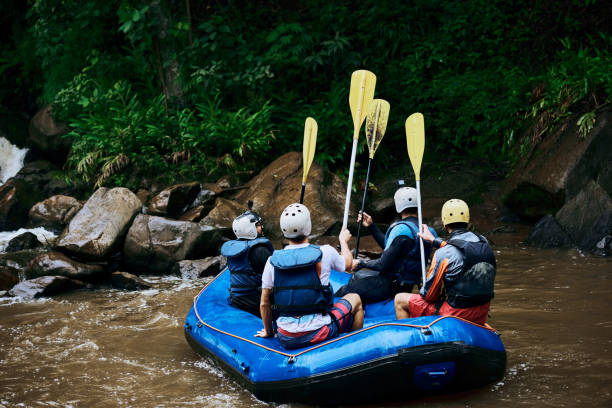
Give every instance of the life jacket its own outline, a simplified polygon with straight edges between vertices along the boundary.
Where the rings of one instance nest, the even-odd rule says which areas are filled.
[[[249,254],[252,248],[259,245],[265,245],[272,253],[274,249],[270,241],[264,237],[260,237],[250,240],[233,240],[224,243],[221,248],[221,254],[227,258],[227,265],[230,271],[230,297],[234,298],[244,296],[256,294],[261,285],[261,274],[257,274],[253,269],[249,262]]]
[[[460,250],[463,256],[463,266],[458,272],[452,273],[446,273],[444,277],[444,282],[446,293],[448,303],[453,307],[458,308],[466,308],[480,305],[489,302],[494,296],[494,281],[496,273],[496,260],[492,249],[485,238],[478,234],[478,242],[473,242],[467,241],[456,238],[452,238],[446,243]]]
[[[303,248],[280,250],[275,251],[271,257],[270,262],[274,268],[273,304],[272,309],[276,316],[298,316],[317,313],[328,313],[333,304],[333,296],[331,285],[322,285],[317,270],[317,264],[321,261],[322,253],[319,247],[313,244]]]
[[[405,254],[402,258],[397,261],[391,274],[396,279],[405,284],[418,284],[421,280],[420,246],[418,243],[418,225],[407,219],[395,222],[390,226],[385,235],[385,250],[389,248],[395,238],[399,236],[406,236],[414,240],[415,244],[408,254]],[[424,250],[425,260],[429,259],[431,253],[432,247],[430,243],[424,241]],[[438,237],[434,229],[429,227],[430,230],[435,237]]]

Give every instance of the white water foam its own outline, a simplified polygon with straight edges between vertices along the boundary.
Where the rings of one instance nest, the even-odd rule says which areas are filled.
[[[58,236],[54,232],[49,231],[42,227],[29,229],[21,228],[15,231],[6,231],[0,232],[0,253],[4,252],[7,246],[9,241],[13,238],[26,232],[30,232],[36,235],[39,241],[44,244],[52,244]]]
[[[16,175],[23,166],[24,159],[28,149],[21,149],[16,146],[11,144],[6,138],[0,136],[0,185],[4,184],[8,179]]]

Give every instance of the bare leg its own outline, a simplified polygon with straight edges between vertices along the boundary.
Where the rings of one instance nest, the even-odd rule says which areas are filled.
[[[351,312],[354,317],[353,324],[351,328],[351,331],[357,330],[363,328],[364,318],[364,312],[361,299],[359,295],[354,293],[349,293],[342,298],[346,300],[351,304],[352,308]]]
[[[410,317],[409,312],[408,306],[410,299],[412,295],[411,293],[399,293],[395,296],[394,303],[395,311],[396,315],[396,319],[400,320],[401,319],[405,319]]]

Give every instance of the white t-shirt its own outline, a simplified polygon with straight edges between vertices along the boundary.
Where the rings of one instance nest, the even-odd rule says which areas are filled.
[[[284,316],[279,317],[276,321],[278,327],[290,333],[296,333],[316,330],[331,322],[331,317],[326,314],[317,313],[303,316],[296,318]],[[324,245],[320,247],[322,253],[320,281],[322,285],[328,285],[330,273],[332,269],[340,272],[345,272],[345,260],[334,248],[329,245]],[[262,288],[267,289],[272,289],[274,284],[274,268],[268,259],[262,275]],[[284,249],[288,250],[308,247],[309,243],[294,245],[287,245]]]

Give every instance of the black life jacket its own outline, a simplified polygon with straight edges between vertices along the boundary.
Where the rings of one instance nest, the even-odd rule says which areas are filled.
[[[318,246],[310,245],[303,248],[280,250],[275,251],[271,257],[270,262],[274,268],[273,304],[272,308],[276,316],[298,316],[317,313],[328,313],[333,304],[333,293],[330,285],[322,285],[317,270],[317,264],[321,261],[322,253]]]
[[[221,249],[221,254],[227,258],[227,265],[230,271],[230,297],[233,299],[240,297],[257,295],[261,286],[261,274],[257,274],[253,269],[249,262],[249,253],[255,246],[264,245],[273,253],[274,249],[270,241],[265,236],[250,240],[234,240],[224,243]]]
[[[448,303],[453,307],[458,308],[465,308],[472,307],[484,304],[490,301],[494,296],[494,283],[496,272],[496,260],[492,249],[484,237],[478,234],[479,241],[475,242],[466,241],[456,238],[452,238],[446,243],[455,247],[460,250],[463,256],[463,266],[461,270],[453,274],[446,273],[444,277],[444,281],[447,298]]]

